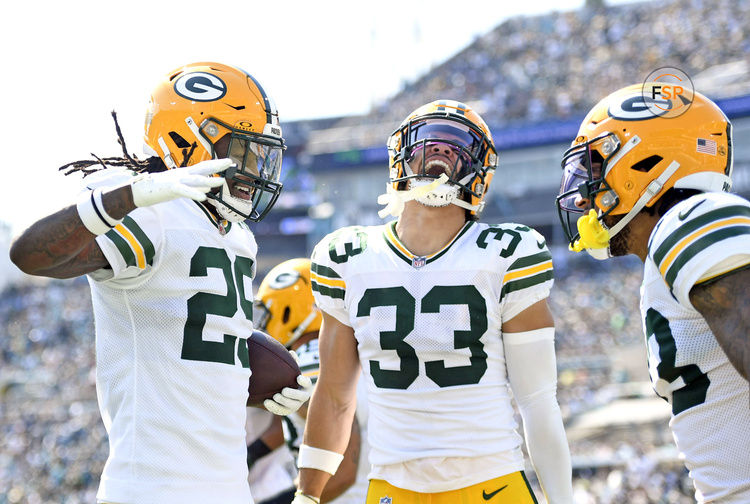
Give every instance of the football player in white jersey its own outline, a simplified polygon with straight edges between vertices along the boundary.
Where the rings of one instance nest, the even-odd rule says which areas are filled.
[[[260,284],[255,301],[258,313],[256,321],[259,327],[288,348],[297,353],[301,370],[315,385],[319,372],[318,338],[322,317],[315,304],[311,287],[311,260],[306,258],[295,258],[280,263],[269,272]],[[361,407],[352,425],[351,435],[344,454],[344,458],[336,473],[327,483],[321,497],[321,502],[333,502],[337,504],[361,504],[364,500],[367,488],[367,467],[359,460],[366,460],[367,444],[361,438],[365,431]],[[285,438],[296,454],[300,446],[305,428],[307,408],[304,404],[297,412],[283,418]],[[248,452],[274,452],[283,440],[272,443],[253,443]]]
[[[13,244],[10,258],[27,274],[69,279],[86,273],[90,284],[96,325],[97,391],[101,414],[109,436],[109,453],[97,495],[99,502],[134,503],[157,502],[193,503],[218,502],[245,504],[252,502],[247,481],[245,425],[249,370],[246,340],[253,330],[251,281],[255,271],[256,241],[244,220],[259,221],[273,205],[280,191],[279,175],[284,144],[275,106],[253,77],[238,68],[206,61],[178,68],[166,75],[152,93],[145,126],[146,161],[130,157],[117,127],[125,157],[72,163],[72,170],[94,171],[99,163],[118,166],[84,178],[87,187],[78,202],[30,225]],[[300,390],[288,388],[265,404],[275,414],[289,414],[309,398],[303,378]]]
[[[379,200],[397,220],[381,226],[343,228],[325,237],[314,249],[312,260],[312,289],[324,319],[319,340],[320,376],[308,410],[308,424],[298,458],[300,477],[295,504],[315,504],[329,475],[335,473],[345,447],[356,402],[356,386],[362,368],[368,393],[368,436],[371,468],[367,504],[537,502],[523,472],[524,459],[511,400],[511,390],[523,419],[527,447],[548,502],[572,503],[571,462],[556,394],[554,323],[547,302],[553,276],[551,256],[541,235],[526,226],[510,223],[491,225],[476,222],[498,161],[488,126],[474,110],[458,101],[440,100],[422,106],[409,115],[388,140],[390,175],[387,194]]]
[[[557,205],[572,250],[585,250],[598,259],[635,253],[644,263],[644,278],[641,290],[641,307],[651,379],[656,393],[669,402],[672,410],[670,425],[676,443],[693,478],[698,502],[750,503],[750,402],[747,379],[750,374],[750,309],[748,289],[750,282],[750,202],[729,192],[732,170],[731,124],[716,104],[698,92],[684,100],[653,100],[650,86],[632,85],[611,94],[594,107],[585,118],[574,142],[563,158],[564,173]]]

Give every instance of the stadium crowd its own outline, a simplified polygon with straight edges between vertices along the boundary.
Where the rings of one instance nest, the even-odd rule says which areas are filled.
[[[605,5],[537,16],[522,16],[511,18],[477,39],[462,51],[405,86],[397,95],[377,105],[364,117],[347,117],[320,127],[329,129],[331,137],[348,130],[349,142],[359,147],[379,145],[392,127],[429,97],[461,98],[478,111],[493,129],[519,126],[523,124],[582,117],[600,98],[633,81],[642,81],[654,69],[675,64],[692,76],[719,64],[746,60],[750,49],[750,25],[742,20],[750,18],[750,3],[740,0],[695,0],[683,2],[674,1],[664,2],[640,2],[609,6]],[[745,79],[741,85],[730,87],[734,95],[750,93],[750,79]],[[722,88],[703,90],[715,98],[722,97]]]

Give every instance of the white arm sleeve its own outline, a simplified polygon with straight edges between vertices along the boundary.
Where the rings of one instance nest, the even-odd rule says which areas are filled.
[[[571,458],[558,403],[556,397],[557,373],[554,346],[554,328],[550,327],[519,333],[504,333],[503,338],[509,382],[523,421],[527,449],[544,493],[551,504],[573,504]]]

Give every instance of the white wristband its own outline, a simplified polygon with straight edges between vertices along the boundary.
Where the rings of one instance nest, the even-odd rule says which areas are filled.
[[[310,468],[320,470],[328,473],[334,475],[344,457],[343,455],[329,450],[321,449],[303,444],[299,448],[298,460],[297,464],[298,468]]]
[[[105,233],[121,222],[112,218],[104,210],[101,201],[101,189],[98,188],[84,194],[76,205],[79,216],[85,227],[94,235],[100,235]]]
[[[123,219],[117,220],[107,213],[102,200],[102,193],[103,191],[101,187],[95,188],[92,192],[92,194],[96,208],[99,211],[98,214],[107,225],[113,228],[119,224]]]

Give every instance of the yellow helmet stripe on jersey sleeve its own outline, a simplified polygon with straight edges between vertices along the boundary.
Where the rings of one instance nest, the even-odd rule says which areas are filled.
[[[659,266],[660,274],[666,278],[668,270],[679,253],[687,247],[708,233],[718,228],[724,228],[739,225],[750,225],[750,218],[746,217],[735,217],[720,220],[695,231],[678,242],[668,253]]]

